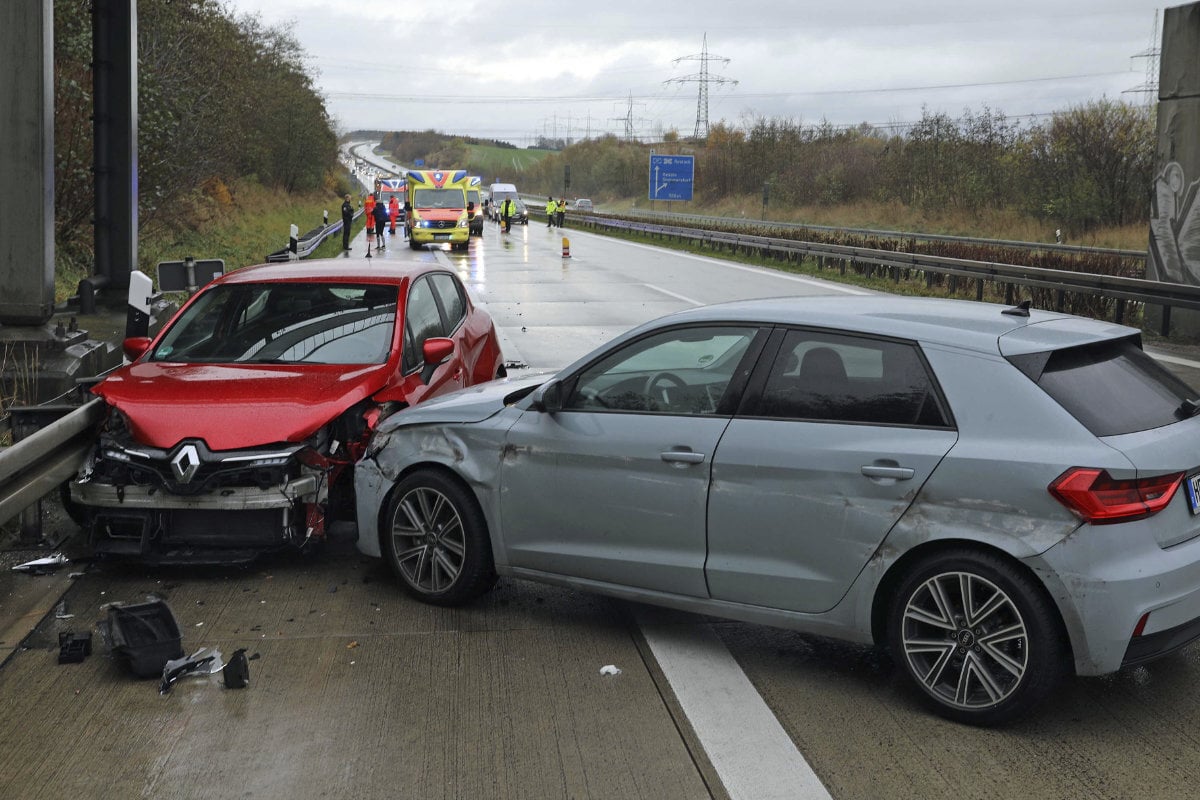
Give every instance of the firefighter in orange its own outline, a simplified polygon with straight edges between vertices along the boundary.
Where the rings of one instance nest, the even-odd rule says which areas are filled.
[[[390,225],[390,234],[394,235],[396,231],[396,225],[399,218],[399,202],[396,195],[392,193],[388,205]]]
[[[373,235],[375,226],[374,219],[374,209],[376,204],[375,195],[372,193],[366,197],[364,208],[367,233],[369,238]]]

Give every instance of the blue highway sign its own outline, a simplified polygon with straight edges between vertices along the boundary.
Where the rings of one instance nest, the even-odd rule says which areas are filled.
[[[649,200],[692,200],[694,168],[694,156],[668,155],[651,155],[649,165]]]

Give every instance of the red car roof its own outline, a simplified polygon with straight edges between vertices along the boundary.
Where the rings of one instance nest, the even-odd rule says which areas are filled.
[[[251,283],[269,281],[307,281],[388,284],[402,285],[405,281],[429,272],[446,270],[435,264],[408,263],[377,260],[373,263],[340,258],[250,266],[221,276],[216,282],[223,283]]]

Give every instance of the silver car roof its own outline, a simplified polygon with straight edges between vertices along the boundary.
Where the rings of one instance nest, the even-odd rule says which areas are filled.
[[[814,296],[773,298],[729,302],[686,310],[648,324],[655,328],[666,322],[737,321],[832,328],[905,339],[987,353],[1010,355],[1051,350],[1090,342],[1139,335],[1139,330],[1121,325],[1032,308],[1028,317],[1002,313],[1008,306],[964,300],[905,297],[889,295],[864,295],[860,296]]]

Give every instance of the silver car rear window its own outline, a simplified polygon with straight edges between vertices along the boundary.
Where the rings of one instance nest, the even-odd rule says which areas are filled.
[[[1044,353],[1013,357],[1009,359],[1097,437],[1126,434],[1157,428],[1177,422],[1182,418],[1178,412],[1185,400],[1197,398],[1200,394],[1145,353],[1132,338],[1107,341]]]

